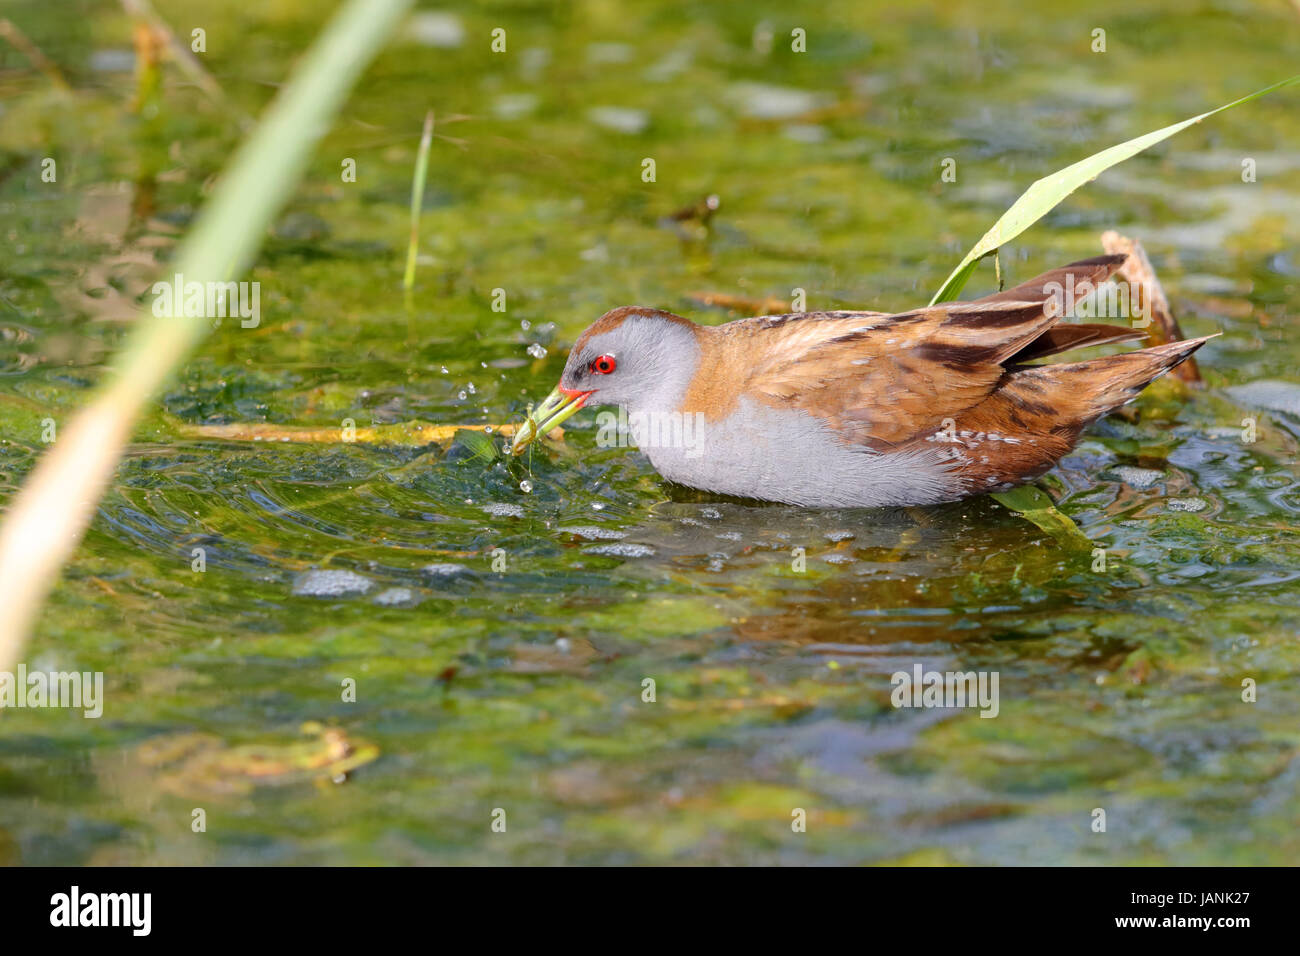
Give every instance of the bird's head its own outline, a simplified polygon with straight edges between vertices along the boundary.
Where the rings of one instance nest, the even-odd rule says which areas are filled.
[[[532,441],[564,422],[583,406],[618,405],[631,412],[657,410],[668,411],[677,408],[699,365],[698,325],[669,312],[637,307],[621,307],[605,314],[582,333],[571,350],[558,385],[517,430],[510,452],[520,454]]]

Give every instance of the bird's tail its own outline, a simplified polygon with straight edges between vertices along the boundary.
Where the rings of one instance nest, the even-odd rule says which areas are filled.
[[[1047,405],[1057,412],[1058,431],[1069,430],[1076,434],[1093,421],[1136,398],[1146,386],[1182,362],[1213,336],[1204,336],[1079,362],[1025,367],[1014,369],[1002,391],[1005,397],[1022,406]]]

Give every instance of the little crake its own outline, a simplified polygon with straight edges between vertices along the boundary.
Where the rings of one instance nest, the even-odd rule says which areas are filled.
[[[1181,362],[1207,340],[1201,337],[1074,363],[1030,364],[1067,350],[1142,338],[1143,331],[1118,326],[1065,322],[1059,314],[1060,295],[1072,302],[1076,286],[1098,284],[1118,269],[1126,257],[1114,254],[1077,262],[974,302],[950,303],[899,314],[841,311],[750,318],[708,328],[662,310],[621,307],[602,316],[577,339],[558,386],[518,431],[511,449],[516,453],[584,406],[619,405],[639,424],[638,442],[660,474],[671,481],[712,492],[810,506],[874,506],[930,504],[1013,487],[1042,475],[1073,447],[1085,426],[1136,397],[1146,385]],[[689,428],[669,426],[688,418]]]

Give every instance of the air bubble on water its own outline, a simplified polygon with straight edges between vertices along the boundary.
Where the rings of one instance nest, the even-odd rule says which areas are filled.
[[[492,425],[485,425],[484,430],[485,434],[492,434],[494,430]]]
[[[520,322],[521,329],[526,331],[531,328],[531,324],[526,318]]]
[[[467,390],[469,394],[476,394],[476,388],[472,382],[467,385]]]
[[[533,486],[530,480],[524,479],[519,483],[520,490],[526,493],[531,493]]]
[[[468,397],[466,391],[462,390],[458,393],[458,397],[460,400],[464,400]]]
[[[602,503],[598,502],[594,502],[592,505],[593,510],[597,510],[598,511],[602,510],[606,506]]]
[[[539,359],[544,358],[547,354],[547,349],[538,343],[533,343],[528,346],[527,350],[528,354],[535,358]]]
[[[442,366],[440,370],[442,375],[443,374],[449,374],[449,370],[446,366]]]

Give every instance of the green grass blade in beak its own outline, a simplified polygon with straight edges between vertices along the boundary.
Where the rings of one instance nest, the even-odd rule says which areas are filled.
[[[574,392],[566,393],[557,386],[532,413],[515,434],[510,450],[513,455],[521,454],[523,450],[540,436],[544,435],[565,421],[581,408],[591,393],[587,392]]]

